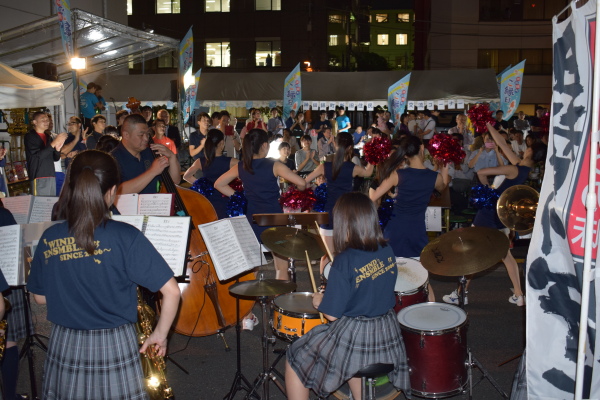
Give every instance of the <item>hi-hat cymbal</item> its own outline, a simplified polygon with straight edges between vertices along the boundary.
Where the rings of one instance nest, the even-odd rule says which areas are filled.
[[[298,260],[306,260],[305,251],[308,251],[309,258],[312,260],[317,259],[325,254],[320,237],[307,231],[289,227],[275,227],[266,229],[261,235],[261,242],[271,251],[282,256]]]
[[[509,248],[509,241],[506,235],[497,229],[478,227],[456,229],[433,240],[422,251],[420,260],[423,266],[430,272],[438,275],[449,276],[460,276],[472,274],[483,271],[501,261],[506,255]]]
[[[497,210],[498,216],[501,222],[510,229],[518,232],[521,234],[525,234],[529,233],[533,230],[538,201],[539,201],[539,193],[534,189],[525,185],[516,185],[505,190],[497,201]]]
[[[263,280],[256,280],[244,281],[231,285],[229,288],[230,293],[241,296],[254,297],[269,297],[292,292],[296,289],[297,285],[293,281],[288,281],[272,279],[265,279]]]

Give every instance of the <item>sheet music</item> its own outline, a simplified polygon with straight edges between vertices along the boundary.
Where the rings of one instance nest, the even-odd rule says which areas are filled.
[[[144,234],[168,263],[176,276],[182,275],[186,261],[186,252],[188,240],[190,224],[190,217],[165,217],[149,216],[146,228]]]
[[[146,218],[142,215],[113,215],[112,218],[114,220],[124,222],[129,224],[135,227],[139,230],[143,232],[143,228],[144,218]]]
[[[441,232],[442,229],[441,226],[442,207],[427,207],[426,216],[425,214],[426,231],[431,232]]]
[[[138,202],[138,214],[142,215],[157,216],[170,216],[172,207],[173,194],[160,194],[145,194],[139,195]]]
[[[209,252],[219,279],[220,281],[224,281],[250,269],[251,269],[237,240],[233,227],[228,218],[217,221],[200,225],[198,227]]]
[[[32,200],[33,196],[29,195],[24,196],[20,196],[4,198],[2,201],[4,205],[12,214],[18,224],[24,224],[28,223]]]
[[[241,249],[244,254],[249,266],[252,268],[266,263],[260,244],[253,231],[250,224],[245,216],[238,216],[240,217],[229,218],[229,220],[237,237]]]
[[[118,209],[121,215],[138,215],[138,194],[126,194],[124,195],[117,195],[114,202],[115,207]]]
[[[52,210],[54,206],[54,204],[58,201],[58,197],[52,197],[34,196],[29,219],[29,223],[34,223],[51,221]]]
[[[14,286],[18,285],[19,269],[19,257],[21,250],[20,242],[21,232],[21,227],[18,225],[10,225],[8,226],[0,227],[0,254],[3,254],[0,258],[0,268],[7,282],[10,286]]]

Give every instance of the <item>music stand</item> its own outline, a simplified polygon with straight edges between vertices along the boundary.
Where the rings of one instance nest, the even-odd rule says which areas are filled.
[[[314,226],[316,223],[320,225],[329,223],[329,213],[323,212],[313,212],[309,213],[282,213],[260,214],[252,214],[253,220],[258,226],[287,226],[292,227],[296,225],[309,226]],[[296,274],[295,259],[288,257],[288,273],[291,281],[296,282]]]

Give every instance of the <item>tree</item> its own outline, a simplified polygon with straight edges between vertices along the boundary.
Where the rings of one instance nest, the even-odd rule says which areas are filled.
[[[357,67],[357,71],[386,71],[390,70],[387,60],[382,56],[378,54],[371,52],[366,53],[355,53],[354,55],[356,62]]]

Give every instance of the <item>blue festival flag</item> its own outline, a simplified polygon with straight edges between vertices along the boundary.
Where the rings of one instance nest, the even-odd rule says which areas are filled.
[[[288,119],[291,111],[298,112],[302,103],[301,84],[300,62],[297,65],[286,78],[284,84],[283,113],[282,117],[284,121]]]
[[[194,76],[194,83],[187,88],[185,92],[185,98],[183,108],[183,118],[184,122],[187,122],[190,116],[194,109],[196,103],[197,91],[199,84],[201,69],[199,69]]]
[[[503,120],[509,120],[519,106],[522,89],[524,68],[526,59],[505,72],[502,75],[500,87],[501,109],[504,113]]]
[[[55,0],[56,10],[59,22],[60,29],[63,47],[66,56],[69,61],[74,56],[73,39],[72,37],[73,33],[70,0]]]
[[[80,95],[82,95],[87,91],[87,87],[88,83],[83,79],[80,76],[79,78],[78,87]]]
[[[401,116],[405,109],[407,102],[407,97],[411,74],[411,72],[389,87],[388,92],[388,109],[392,115],[393,120],[396,124],[401,121]]]
[[[178,68],[179,75],[180,95],[185,98],[185,94],[188,87],[194,83],[190,81],[192,77],[191,75],[193,60],[193,32],[191,26],[188,31],[180,43],[179,48],[179,70]]]

